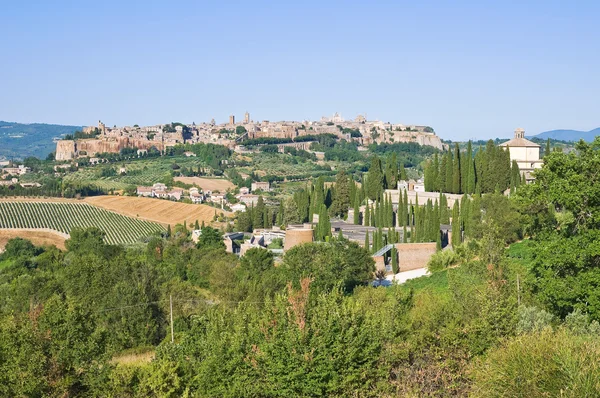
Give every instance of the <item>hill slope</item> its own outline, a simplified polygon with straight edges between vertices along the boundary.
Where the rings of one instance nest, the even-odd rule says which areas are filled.
[[[147,220],[167,225],[183,224],[185,221],[189,227],[194,224],[196,220],[210,224],[215,213],[228,215],[231,213],[206,205],[199,204],[197,205],[150,198],[113,196],[103,195],[105,196],[92,196],[85,199],[86,203],[128,216]]]
[[[77,130],[81,130],[82,126],[73,126],[33,123],[35,124],[25,124],[0,121],[0,157],[11,157],[24,158],[28,156],[35,156],[39,158],[44,158],[51,152],[55,150],[54,138],[58,138],[65,134],[72,133]]]
[[[579,141],[579,139],[589,142],[593,141],[596,136],[600,135],[600,128],[596,128],[596,129],[588,131],[583,131],[563,129],[546,131],[532,137],[543,139],[547,139],[547,138],[565,141]]]

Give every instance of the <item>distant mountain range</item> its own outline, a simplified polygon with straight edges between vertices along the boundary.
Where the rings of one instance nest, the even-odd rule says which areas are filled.
[[[32,124],[26,124],[0,121],[0,157],[13,158],[24,158],[29,156],[33,156],[44,159],[47,155],[55,150],[55,145],[54,140],[59,139],[66,134],[69,134],[82,129],[82,126],[72,126],[34,123]]]
[[[546,139],[553,139],[565,141],[579,141],[581,138],[585,141],[589,142],[593,141],[596,136],[600,135],[600,127],[593,130],[587,131],[583,131],[563,129],[547,131],[533,136],[533,138]]]

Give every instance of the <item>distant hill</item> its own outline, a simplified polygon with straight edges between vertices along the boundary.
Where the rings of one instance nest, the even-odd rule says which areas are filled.
[[[600,128],[596,128],[596,129],[588,131],[568,130],[563,129],[547,131],[534,136],[533,137],[541,139],[547,139],[547,138],[565,141],[579,141],[581,138],[585,141],[589,142],[593,141],[596,136],[600,135]]]
[[[33,123],[35,124],[25,124],[0,121],[0,157],[13,158],[24,158],[30,156],[34,156],[44,159],[51,152],[55,151],[55,146],[54,139],[59,139],[66,134],[82,129],[82,126],[73,126]]]

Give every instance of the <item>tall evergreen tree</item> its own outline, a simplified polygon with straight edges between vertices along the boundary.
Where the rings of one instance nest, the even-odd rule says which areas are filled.
[[[319,214],[319,221],[316,228],[317,240],[326,241],[327,237],[331,237],[331,225],[329,217],[329,214],[325,205],[322,205]]]
[[[466,155],[465,157],[467,162],[467,180],[466,184],[465,193],[469,194],[473,194],[475,192],[476,178],[475,165],[472,153],[472,144],[470,140],[468,143]]]
[[[403,228],[403,243],[408,243],[408,237],[407,228],[405,225]]]
[[[396,247],[394,246],[391,251],[391,260],[392,270],[394,274],[400,273],[399,272],[398,257],[398,253]]]
[[[367,230],[365,234],[365,238],[364,247],[368,252],[372,251],[370,249],[369,235],[369,231]]]
[[[444,224],[445,225],[449,224],[449,214],[447,198],[445,194],[440,194],[440,224]]]
[[[455,201],[453,208],[452,215],[452,245],[455,249],[461,242],[461,234],[460,219],[459,202]]]
[[[438,154],[437,151],[434,155],[434,157],[432,169],[432,191],[440,191],[440,185],[439,187],[440,181],[439,182],[440,167]]]
[[[332,203],[330,208],[330,212],[333,216],[340,217],[343,219],[347,216],[349,206],[351,205],[350,198],[350,186],[351,182],[344,169],[340,169],[338,173],[336,178],[335,189],[335,195]]]
[[[453,175],[454,168],[453,165],[453,161],[452,152],[449,150],[446,154],[447,160],[446,160],[445,183],[445,192],[452,193],[453,191],[453,182],[454,184]]]
[[[383,190],[383,174],[381,162],[380,158],[376,156],[373,156],[369,170],[366,185],[366,194],[371,200],[375,200],[381,197],[381,194]]]
[[[400,162],[399,167],[399,171],[398,175],[399,175],[398,179],[401,180],[407,181],[408,179],[406,171],[403,162]]]
[[[360,224],[360,204],[359,199],[357,194],[354,201],[353,213],[354,211],[353,218],[353,224],[358,225]]]
[[[369,207],[368,200],[365,206],[364,223],[365,226],[370,226],[371,222],[370,205]]]
[[[258,197],[258,199],[257,203],[253,210],[253,217],[252,224],[254,229],[259,228],[263,228],[264,226],[264,214],[265,208],[264,201],[262,195]]]
[[[438,184],[440,192],[447,192],[446,189],[447,164],[448,158],[446,154],[443,154],[441,159],[439,173]]]
[[[543,156],[545,157],[546,156],[549,154],[550,154],[550,138],[548,138],[546,142],[546,144]]]
[[[424,185],[425,191],[429,192],[433,192],[435,190],[434,187],[435,186],[434,179],[434,175],[433,166],[434,168],[432,161],[428,161],[425,167],[424,172]]]
[[[453,164],[453,173],[452,178],[453,176],[452,191],[453,193],[457,194],[461,193],[461,156],[458,143],[455,143],[454,155]]]
[[[397,156],[396,152],[393,152],[391,156],[388,160],[389,166],[389,175],[387,178],[388,185],[388,189],[397,189],[398,175],[399,170],[398,167],[398,163]]]

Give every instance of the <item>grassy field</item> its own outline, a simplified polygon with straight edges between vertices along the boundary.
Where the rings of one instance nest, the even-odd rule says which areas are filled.
[[[110,244],[129,244],[137,242],[141,239],[157,232],[164,231],[164,227],[157,223],[140,220],[96,207],[86,203],[61,201],[0,201],[0,229],[51,229],[68,235],[73,227],[97,227],[106,233],[106,242]]]
[[[159,199],[135,197],[107,196],[86,197],[85,202],[92,205],[116,212],[130,217],[139,218],[167,225],[183,224],[184,220],[190,226],[194,224],[196,220],[200,223],[210,223],[214,216],[215,212],[230,215],[230,213],[206,205],[196,204],[188,204]]]
[[[204,190],[218,191],[224,193],[229,189],[235,188],[234,184],[227,180],[222,178],[189,177],[175,177],[174,180],[186,184],[194,185]]]
[[[40,246],[54,245],[61,249],[65,250],[65,237],[60,234],[47,231],[16,229],[4,229],[0,231],[0,250],[3,249],[6,244],[10,239],[17,238],[21,238],[29,240],[35,245]]]

